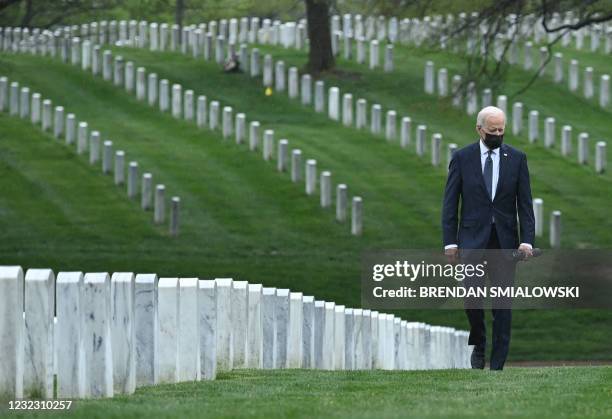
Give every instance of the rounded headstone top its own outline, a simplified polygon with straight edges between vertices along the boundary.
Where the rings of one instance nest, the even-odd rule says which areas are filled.
[[[28,269],[25,276],[25,281],[51,281],[54,277],[54,272],[50,269]]]
[[[57,281],[55,281],[59,284],[64,283],[79,283],[83,281],[83,273],[81,272],[59,272],[57,276]]]

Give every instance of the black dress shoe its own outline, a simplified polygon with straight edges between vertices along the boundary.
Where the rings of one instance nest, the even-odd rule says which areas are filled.
[[[476,348],[475,346],[471,355],[471,365],[472,369],[484,369],[485,365],[485,348],[476,346]]]

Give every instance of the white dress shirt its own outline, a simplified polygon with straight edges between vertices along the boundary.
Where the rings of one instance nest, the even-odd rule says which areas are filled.
[[[500,148],[492,150],[491,156],[493,165],[492,172],[492,176],[491,201],[495,197],[499,176]],[[488,148],[481,139],[479,142],[480,149],[481,165],[481,170],[484,174],[485,163],[488,156]],[[458,244],[450,244],[445,246],[445,250],[458,247]],[[527,243],[521,243],[521,245],[525,245],[530,248],[532,248],[532,245]]]

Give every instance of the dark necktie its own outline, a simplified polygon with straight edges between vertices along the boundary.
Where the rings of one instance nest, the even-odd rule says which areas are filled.
[[[492,199],[492,186],[493,168],[493,164],[491,155],[493,151],[489,149],[487,157],[485,161],[484,170],[483,174],[486,188],[488,192],[490,198]]]

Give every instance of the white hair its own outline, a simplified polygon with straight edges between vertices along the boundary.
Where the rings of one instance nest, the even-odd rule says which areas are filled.
[[[487,119],[492,116],[500,115],[504,117],[504,123],[506,119],[505,113],[500,108],[493,106],[487,106],[480,111],[477,116],[477,126],[482,127],[486,124]]]

